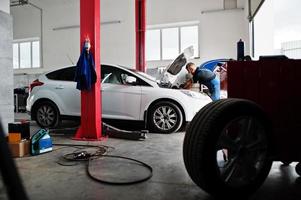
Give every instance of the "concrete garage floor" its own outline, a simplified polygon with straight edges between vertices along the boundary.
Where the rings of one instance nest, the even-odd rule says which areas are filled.
[[[96,199],[111,200],[141,200],[145,199],[154,200],[189,200],[196,199],[209,200],[213,199],[199,188],[192,182],[185,169],[182,158],[182,143],[184,136],[184,132],[167,135],[157,134],[148,134],[148,138],[144,141],[131,141],[127,140],[110,138],[106,140],[98,142],[80,142],[69,139],[74,135],[66,134],[52,134],[53,143],[91,144],[94,145],[107,145],[116,148],[108,154],[131,157],[147,163],[153,167],[153,177],[149,180],[145,182],[137,184],[124,186],[118,186],[99,183],[91,179],[87,176],[85,163],[80,163],[75,166],[62,166],[56,163],[62,155],[73,152],[74,148],[62,148],[62,146],[54,146],[54,151],[46,154],[15,159],[24,184],[30,199],[34,200],[65,199],[81,199],[92,200]],[[301,199],[301,180],[294,171],[294,163],[286,167],[281,166],[281,163],[275,162],[269,175],[265,183],[250,199],[255,200],[284,200],[297,200]],[[0,181],[0,199],[7,199],[2,181]],[[31,133],[39,128],[32,122]],[[21,119],[27,116],[17,113],[16,118]]]

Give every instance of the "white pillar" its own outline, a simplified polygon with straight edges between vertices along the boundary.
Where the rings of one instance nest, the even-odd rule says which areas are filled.
[[[6,135],[8,131],[8,123],[14,121],[14,113],[13,109],[14,105],[13,98],[13,63],[12,42],[13,38],[12,29],[12,18],[9,14],[9,0],[1,0],[0,3],[0,61],[0,112],[1,122]]]

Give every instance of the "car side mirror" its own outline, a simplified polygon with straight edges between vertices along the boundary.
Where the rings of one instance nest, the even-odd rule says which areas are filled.
[[[135,77],[131,76],[127,76],[125,80],[126,83],[128,84],[135,85],[137,81],[137,79]]]

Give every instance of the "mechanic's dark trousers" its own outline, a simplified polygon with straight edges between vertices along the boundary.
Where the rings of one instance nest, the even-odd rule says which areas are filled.
[[[207,83],[203,84],[206,85],[208,87],[210,94],[211,95],[209,95],[213,102],[214,101],[219,100],[220,98],[220,81],[218,76],[216,76],[216,77]]]

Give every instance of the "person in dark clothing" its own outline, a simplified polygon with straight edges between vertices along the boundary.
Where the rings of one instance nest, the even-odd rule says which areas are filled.
[[[206,86],[209,90],[210,94],[209,95],[212,100],[215,101],[220,99],[220,82],[219,77],[216,76],[216,74],[208,69],[199,67],[195,67],[197,66],[193,63],[191,62],[186,65],[186,69],[188,72],[188,73],[192,75],[192,79],[188,80],[184,85],[184,88],[187,89],[191,88],[192,84],[198,82],[199,82],[200,86],[202,84]]]

